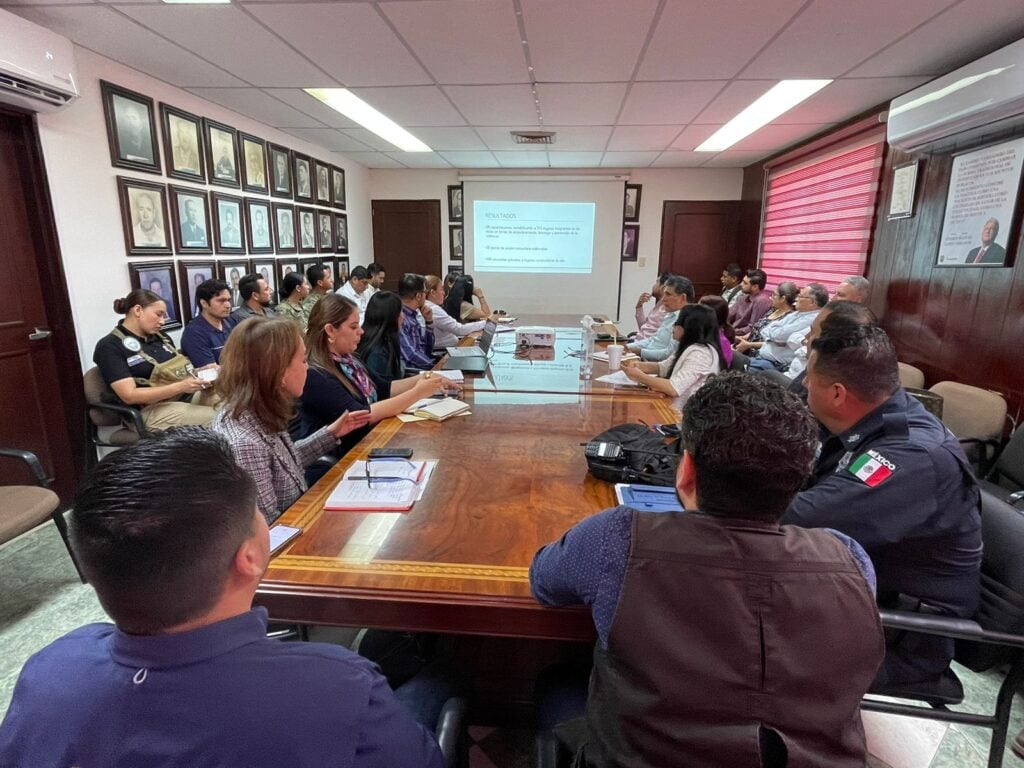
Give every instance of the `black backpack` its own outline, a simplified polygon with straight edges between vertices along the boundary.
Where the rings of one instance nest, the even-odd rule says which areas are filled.
[[[670,443],[665,437],[642,424],[628,423],[613,427],[592,438],[591,442],[615,443],[621,445],[622,455],[615,459],[587,456],[588,467],[591,474],[600,479],[615,483],[637,483],[658,486],[674,486],[680,457],[679,438],[674,438]]]

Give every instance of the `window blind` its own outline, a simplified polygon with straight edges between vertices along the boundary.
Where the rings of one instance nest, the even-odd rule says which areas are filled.
[[[812,282],[822,283],[831,291],[847,276],[864,275],[874,224],[876,202],[885,147],[884,129],[874,129],[812,154],[770,169],[768,173],[761,238],[759,265],[768,274],[768,285],[773,287],[789,279],[801,287]]]

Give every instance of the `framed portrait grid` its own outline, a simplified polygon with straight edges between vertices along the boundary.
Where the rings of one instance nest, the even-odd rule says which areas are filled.
[[[163,173],[158,149],[158,141],[153,99],[101,79],[100,84],[112,166],[156,174]]]

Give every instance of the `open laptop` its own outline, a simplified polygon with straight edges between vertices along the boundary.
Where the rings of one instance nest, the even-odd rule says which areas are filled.
[[[477,346],[467,347],[447,347],[446,352],[448,356],[442,367],[443,370],[459,370],[465,373],[481,373],[485,371],[488,363],[488,354],[492,340],[497,328],[497,324],[488,319]]]

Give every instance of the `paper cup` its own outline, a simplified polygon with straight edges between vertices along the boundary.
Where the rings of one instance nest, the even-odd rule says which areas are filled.
[[[606,350],[608,357],[608,365],[610,370],[617,370],[621,367],[624,348],[622,345],[614,344],[606,346]]]

